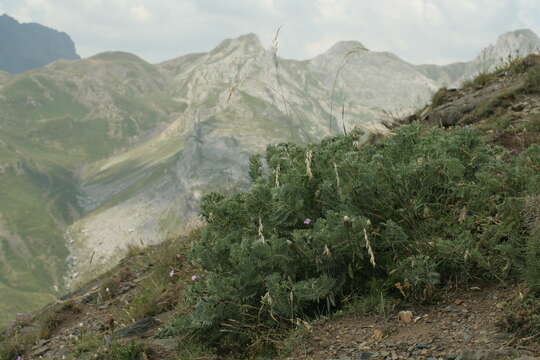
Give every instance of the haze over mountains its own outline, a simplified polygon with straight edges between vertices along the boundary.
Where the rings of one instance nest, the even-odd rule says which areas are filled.
[[[74,43],[69,36],[65,33],[57,31],[36,23],[21,23],[5,14],[0,17],[0,70],[12,73],[20,73],[29,70],[41,67],[59,59],[75,60],[80,58],[76,52]]]
[[[540,39],[531,31],[522,30],[502,35],[496,44],[486,49],[472,62],[442,66],[409,64],[390,52],[370,52],[357,41],[339,42],[323,54],[304,61],[281,59],[270,49],[265,49],[254,34],[226,40],[207,53],[189,54],[154,66],[130,53],[108,52],[78,61],[59,60],[45,67],[18,75],[0,74],[0,242],[0,315],[0,322],[18,311],[26,311],[58,296],[73,282],[105,270],[124,255],[128,244],[147,245],[162,241],[167,233],[177,231],[186,220],[197,214],[198,202],[204,192],[213,189],[237,189],[247,185],[246,170],[250,154],[263,151],[267,144],[289,141],[305,143],[358,126],[368,130],[380,128],[380,120],[385,118],[384,111],[402,112],[422,106],[439,86],[455,84],[519,50],[522,56],[540,47]]]

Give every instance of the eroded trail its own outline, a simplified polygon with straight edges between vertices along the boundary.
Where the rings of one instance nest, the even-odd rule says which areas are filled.
[[[412,323],[406,323],[398,319],[397,311],[385,318],[379,315],[370,317],[349,315],[342,318],[314,325],[312,331],[307,333],[289,359],[307,359],[318,360],[339,359],[343,360],[422,359],[428,360],[449,359],[493,360],[504,359],[537,359],[540,354],[540,345],[526,338],[515,337],[505,331],[497,324],[507,313],[512,311],[516,300],[519,296],[521,289],[517,286],[486,288],[475,287],[450,293],[440,304],[431,306],[408,308],[413,314]]]

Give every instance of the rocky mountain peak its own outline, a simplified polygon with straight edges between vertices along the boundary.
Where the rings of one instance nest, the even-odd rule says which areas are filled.
[[[236,41],[241,42],[250,43],[256,45],[261,45],[262,47],[259,37],[254,33],[248,33],[240,36],[235,39]]]
[[[236,38],[228,39],[221,42],[210,54],[223,53],[229,54],[239,52],[246,53],[246,54],[263,52],[264,48],[259,38],[256,34],[252,33],[248,33],[240,36]]]
[[[323,55],[337,56],[341,56],[345,55],[350,52],[355,51],[369,51],[361,42],[357,41],[339,41],[326,51]]]
[[[504,41],[508,39],[523,39],[540,40],[536,33],[533,31],[529,29],[516,29],[518,30],[510,31],[499,36],[497,42],[502,41]]]
[[[493,65],[510,56],[514,57],[523,56],[540,51],[540,39],[531,29],[521,29],[505,33],[499,36],[495,44],[489,46],[483,50],[477,58],[476,61],[484,62]]]
[[[4,14],[0,16],[0,22],[3,23],[7,23],[18,24],[18,21],[7,14]]]
[[[74,43],[66,33],[55,30],[36,23],[20,23],[9,15],[5,14],[0,17],[0,70],[14,73],[18,73],[41,67],[59,59],[75,60],[80,58],[76,52]]]

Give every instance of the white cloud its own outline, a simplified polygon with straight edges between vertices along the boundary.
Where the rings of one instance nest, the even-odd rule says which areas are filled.
[[[322,22],[328,21],[329,22],[335,22],[340,21],[347,20],[347,10],[350,9],[348,1],[331,0],[317,0],[316,4],[319,14],[319,21]]]
[[[26,0],[26,6],[28,6],[30,8],[39,8],[44,6],[47,5],[46,0]]]
[[[143,23],[146,22],[151,18],[151,14],[148,10],[148,9],[141,5],[130,8],[130,11],[136,21]]]

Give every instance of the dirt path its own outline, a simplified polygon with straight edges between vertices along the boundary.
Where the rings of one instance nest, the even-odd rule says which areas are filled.
[[[405,309],[413,312],[413,322],[406,323],[393,316],[388,319],[380,317],[361,317],[349,316],[315,325],[307,340],[299,345],[289,359],[327,360],[332,359],[348,360],[417,359],[430,360],[449,359],[476,360],[523,359],[540,359],[540,344],[527,344],[498,328],[496,324],[506,311],[511,311],[512,301],[519,293],[519,287],[502,287],[490,289],[473,288],[463,292],[452,294],[439,304],[434,306]]]

